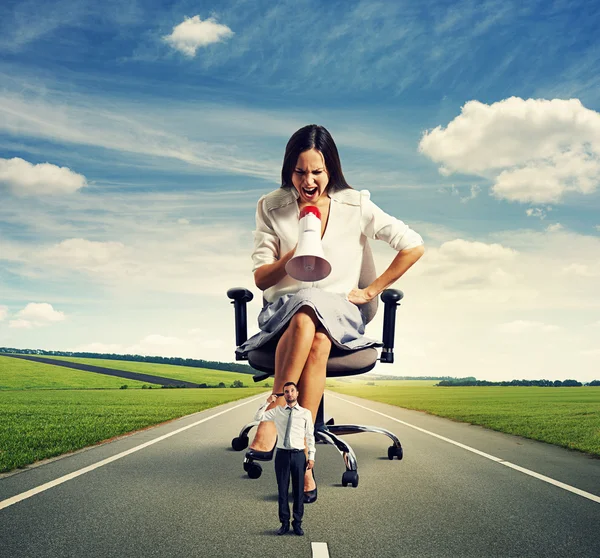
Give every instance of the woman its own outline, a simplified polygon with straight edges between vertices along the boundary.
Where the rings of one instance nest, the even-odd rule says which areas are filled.
[[[337,148],[329,132],[321,126],[309,125],[295,132],[287,144],[282,169],[282,187],[258,200],[254,238],[253,269],[256,286],[263,291],[266,304],[258,318],[261,331],[238,349],[243,355],[268,343],[276,343],[273,393],[282,392],[284,383],[291,381],[298,385],[299,404],[311,411],[314,421],[325,386],[327,361],[333,344],[340,350],[353,350],[379,344],[364,336],[364,324],[359,306],[372,300],[404,274],[424,253],[422,238],[402,222],[388,215],[371,202],[367,191],[356,191],[349,186],[343,175]],[[332,268],[330,275],[321,281],[310,283],[297,281],[286,273],[285,266],[293,256],[298,240],[298,213],[307,206],[317,206],[321,215],[321,234],[324,253]],[[398,253],[386,271],[364,289],[357,288],[366,238],[380,239],[389,243]],[[273,423],[261,422],[247,455],[256,459],[270,459],[277,438]],[[307,470],[304,487],[308,502],[316,500],[316,484],[311,470]],[[285,404],[285,399],[280,398],[268,408]]]

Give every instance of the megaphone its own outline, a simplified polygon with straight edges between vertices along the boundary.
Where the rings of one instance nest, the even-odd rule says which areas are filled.
[[[327,277],[331,271],[331,266],[325,257],[321,242],[321,215],[319,209],[314,206],[308,206],[301,210],[299,217],[299,241],[294,257],[289,260],[285,267],[286,272],[293,278],[300,281],[314,282],[319,281]]]

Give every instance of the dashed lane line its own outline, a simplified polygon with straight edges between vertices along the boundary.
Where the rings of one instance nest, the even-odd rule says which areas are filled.
[[[329,555],[327,543],[321,542],[311,542],[312,554],[312,558],[329,558]]]
[[[127,456],[182,432],[206,422],[238,408],[264,398],[264,394],[200,420],[159,437],[110,457],[91,465],[46,483],[0,502],[0,510],[22,501],[89,472]]]
[[[331,395],[332,397],[370,411],[396,422],[459,447],[502,465],[506,466],[520,472],[580,496],[597,503],[600,503],[600,496],[584,491],[546,476],[504,460],[461,443],[424,429],[354,402],[335,395]]]

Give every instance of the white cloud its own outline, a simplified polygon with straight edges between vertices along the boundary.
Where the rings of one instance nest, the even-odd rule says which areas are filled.
[[[488,244],[481,242],[458,239],[443,243],[440,247],[439,252],[443,256],[456,261],[459,260],[505,260],[512,259],[516,254],[515,250],[508,248],[496,243]]]
[[[532,217],[537,217],[543,220],[545,219],[547,215],[547,211],[551,211],[553,207],[549,206],[545,208],[528,208],[526,211],[526,215]]]
[[[87,270],[93,272],[106,267],[119,258],[126,254],[127,250],[123,243],[113,241],[105,242],[90,241],[82,238],[74,238],[66,240],[43,251],[42,257],[59,265],[65,265],[74,269]]]
[[[497,297],[499,291],[509,290],[517,279],[514,273],[514,260],[519,256],[517,251],[497,243],[488,243],[458,239],[443,242],[439,248],[429,247],[424,257],[410,274],[434,279],[437,284],[434,288],[438,290],[441,296],[446,296],[458,301],[461,297],[461,293],[471,293],[478,290]],[[390,263],[385,264],[377,262],[377,269],[383,269]]]
[[[20,158],[16,157],[11,159],[0,159],[0,183],[9,187],[16,195],[25,196],[42,195],[67,194],[75,192],[87,185],[86,177],[65,167],[60,167],[49,163],[33,164]]]
[[[481,191],[481,188],[477,185],[472,185],[470,188],[470,193],[466,196],[461,197],[460,199],[461,203],[465,203],[477,197]]]
[[[187,226],[182,228],[178,223],[151,231],[141,231],[126,244],[114,241],[102,242],[78,238],[68,239],[50,247],[39,250],[32,254],[28,263],[35,271],[35,264],[44,265],[44,273],[52,272],[65,277],[74,271],[87,274],[92,280],[125,290],[129,289],[178,293],[223,293],[223,285],[232,285],[238,282],[240,277],[245,277],[252,281],[250,256],[251,250],[251,239],[246,231],[236,226]]]
[[[235,34],[228,26],[217,23],[214,18],[210,18],[203,20],[197,15],[190,18],[186,17],[184,21],[178,25],[174,26],[171,34],[162,38],[175,49],[190,57],[194,57],[198,48],[205,47],[211,44],[220,42],[231,37]]]
[[[14,320],[12,320],[8,323],[10,328],[21,329],[30,329],[34,327],[33,323],[26,320],[18,319]]]
[[[490,105],[471,100],[462,107],[461,113],[444,128],[440,126],[424,133],[419,145],[419,150],[440,165],[440,172],[446,176],[456,172],[484,176],[493,180],[492,192],[495,197],[512,201],[542,203],[559,203],[569,191],[588,195],[596,190],[600,181],[600,113],[585,108],[578,99],[564,100],[524,99],[513,97]]]
[[[526,166],[516,169],[504,170],[497,176],[492,192],[495,197],[515,201],[538,203],[558,203],[567,192],[576,192],[584,194],[589,194],[595,191],[600,180],[600,149],[594,154],[585,153],[582,149],[575,149],[571,152],[550,154],[547,159],[528,162]]]
[[[203,335],[199,337],[197,329],[179,337],[171,335],[153,334],[148,335],[133,344],[123,344],[94,342],[77,346],[68,350],[75,352],[95,352],[105,354],[136,354],[148,356],[159,356],[189,358],[196,358],[211,360],[211,356],[207,356],[207,350],[216,350],[221,352],[225,349],[233,353],[233,348],[228,346],[222,337],[217,339],[214,331],[210,332],[203,331]]]
[[[461,189],[453,184],[448,188],[441,188],[437,191],[442,192],[450,192],[454,196],[459,196],[461,203],[466,203],[471,200],[476,198],[479,194],[481,192],[481,188],[477,185],[471,185],[469,189],[469,193],[465,195],[461,195]]]
[[[107,354],[127,354],[124,350],[124,346],[119,344],[111,344],[96,342],[92,342],[90,343],[82,344],[68,350],[68,352],[87,352]]]
[[[236,122],[246,120],[245,115],[253,115],[252,111],[234,111],[217,105],[204,103],[193,110],[189,108],[148,104],[142,107],[129,104],[120,98],[112,102],[100,97],[75,95],[57,100],[50,95],[26,97],[19,92],[7,93],[0,91],[0,131],[13,135],[40,138],[54,142],[99,147],[105,149],[137,154],[148,157],[148,164],[160,166],[165,158],[185,163],[177,166],[179,171],[187,165],[233,174],[263,178],[275,182],[280,171],[280,161],[255,151],[256,131],[251,142],[244,143],[236,132],[239,128]],[[220,129],[225,125],[232,134],[220,142],[215,137],[214,128]],[[281,137],[285,137],[293,126],[284,127],[278,120],[273,126],[281,127]],[[231,145],[231,135],[237,138],[235,145]]]
[[[559,223],[555,223],[546,227],[546,231],[551,233],[559,231],[564,230],[564,229],[563,225]]]
[[[7,317],[8,313],[8,307],[1,305],[0,306],[0,321],[2,321]]]
[[[530,332],[553,332],[561,330],[559,326],[547,324],[536,321],[517,320],[510,322],[501,324],[497,327],[500,331],[513,334],[518,334]]]
[[[9,327],[19,329],[30,329],[36,327],[46,326],[56,322],[64,321],[66,317],[64,313],[60,311],[54,310],[51,304],[45,303],[29,303],[26,307],[17,313],[17,319],[9,321]]]
[[[568,275],[572,275],[591,278],[592,277],[600,277],[600,265],[590,266],[585,264],[577,263],[573,263],[563,268],[563,273]]]

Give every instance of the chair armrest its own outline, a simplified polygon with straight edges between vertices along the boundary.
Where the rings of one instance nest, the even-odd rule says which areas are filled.
[[[394,350],[395,334],[396,310],[399,302],[404,296],[402,291],[394,289],[386,289],[381,295],[381,299],[384,304],[383,345],[380,361],[383,363],[393,363],[394,359],[393,348]]]
[[[253,295],[248,289],[242,288],[232,288],[227,291],[227,296],[231,299],[234,306],[235,316],[236,347],[238,347],[244,343],[247,339],[247,303],[253,299]],[[236,360],[246,360],[246,358],[239,355],[236,350]]]

